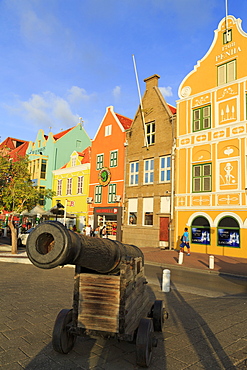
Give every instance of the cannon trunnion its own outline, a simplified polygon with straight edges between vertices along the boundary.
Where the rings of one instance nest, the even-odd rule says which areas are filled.
[[[157,341],[154,335],[154,331],[162,331],[164,319],[168,317],[161,300],[154,300],[150,293],[144,273],[144,258],[142,253],[137,247],[116,242],[106,239],[84,237],[68,230],[61,223],[48,221],[41,224],[29,235],[27,246],[27,253],[31,261],[37,266],[43,268],[50,268],[68,263],[75,265],[73,308],[61,310],[56,319],[53,331],[52,342],[55,351],[65,354],[72,350],[77,336],[96,335],[107,337],[115,337],[120,340],[136,341],[136,357],[138,365],[146,367],[150,364],[153,347],[157,345]]]

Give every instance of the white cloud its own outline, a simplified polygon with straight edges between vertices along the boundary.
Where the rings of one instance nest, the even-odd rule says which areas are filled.
[[[67,98],[70,103],[72,104],[76,104],[81,103],[85,101],[88,101],[95,98],[96,96],[96,94],[95,93],[91,94],[87,94],[86,90],[77,86],[72,86],[72,88],[68,90],[68,94]]]
[[[20,26],[21,32],[24,36],[24,37],[30,41],[34,40],[38,38],[42,38],[50,36],[52,31],[48,21],[47,20],[43,20],[37,16],[37,15],[33,10],[29,9],[28,11],[22,13],[21,16]]]
[[[61,127],[67,128],[73,126],[79,122],[79,116],[73,113],[69,102],[51,92],[46,92],[40,95],[36,94],[32,94],[31,98],[26,101],[18,101],[17,105],[13,106],[7,106],[8,110],[15,114],[20,116],[29,121],[33,124],[40,128],[46,128],[50,126],[54,128]]]
[[[113,90],[113,93],[112,91],[114,98],[119,98],[121,94],[121,87],[120,86],[116,86]]]
[[[172,89],[169,85],[168,87],[159,87],[159,89],[164,97],[169,97],[173,96]]]

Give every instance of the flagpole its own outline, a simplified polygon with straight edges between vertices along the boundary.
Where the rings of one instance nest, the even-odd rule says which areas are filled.
[[[67,203],[67,199],[65,199],[65,203],[64,214],[64,218],[63,223],[65,227],[66,224],[66,217]]]
[[[134,55],[132,55],[133,60],[134,68],[136,79],[137,86],[139,98],[141,111],[141,115],[143,124],[145,140],[147,148],[148,148],[148,144],[147,140],[146,131],[145,120],[143,112],[143,108],[141,96],[140,89],[139,81],[137,71],[135,59]]]
[[[225,22],[226,32],[228,29],[227,24],[228,10],[228,0],[225,0],[226,15]]]

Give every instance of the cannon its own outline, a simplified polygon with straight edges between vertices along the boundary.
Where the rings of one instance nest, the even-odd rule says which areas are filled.
[[[136,343],[136,361],[139,366],[149,367],[153,348],[158,344],[153,331],[162,331],[164,320],[168,316],[162,300],[156,300],[151,297],[147,287],[147,283],[144,273],[144,256],[140,249],[133,245],[124,244],[117,241],[86,236],[73,232],[57,221],[47,221],[38,225],[29,235],[26,248],[28,257],[33,264],[39,268],[48,269],[66,265],[75,265],[73,304],[72,309],[62,309],[57,316],[53,329],[52,342],[54,350],[60,353],[65,354],[72,350],[77,336],[94,335],[106,337],[115,337],[119,340],[124,340]]]

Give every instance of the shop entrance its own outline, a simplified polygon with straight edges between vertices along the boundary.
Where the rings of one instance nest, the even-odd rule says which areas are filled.
[[[106,225],[107,235],[109,239],[121,241],[121,218],[122,208],[120,207],[95,207],[94,210],[94,223],[95,227],[100,226],[101,229],[104,225],[105,227]]]

